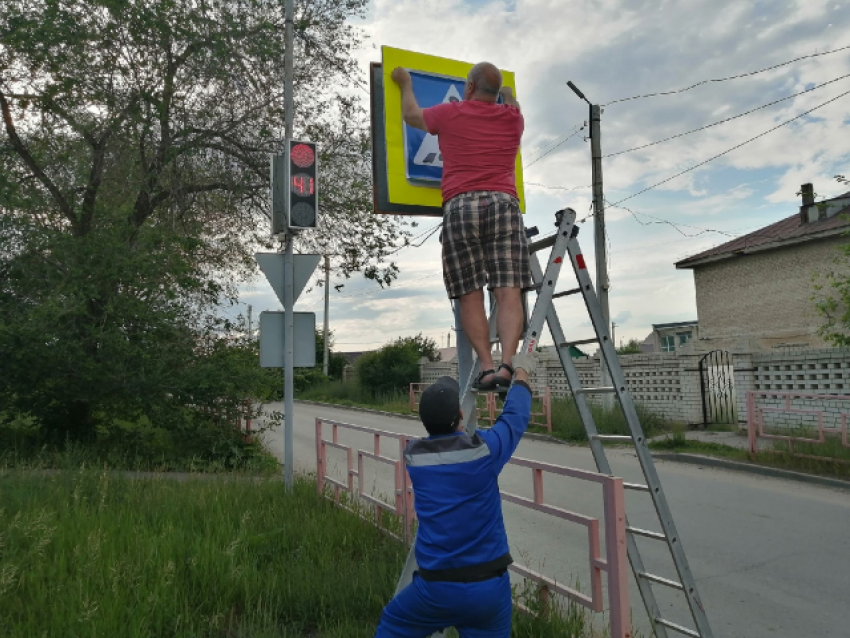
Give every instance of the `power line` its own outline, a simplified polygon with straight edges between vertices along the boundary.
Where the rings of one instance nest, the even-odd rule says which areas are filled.
[[[808,89],[776,100],[734,116],[685,132],[681,133],[659,140],[622,151],[607,154],[603,157],[607,158],[632,152],[656,145],[725,123],[745,116],[760,110],[813,91],[833,83],[850,77],[850,73],[845,75]]]
[[[729,232],[684,224],[680,224],[675,222],[644,213],[638,213],[627,207],[616,204],[612,204],[605,199],[606,204],[610,207],[622,209],[630,213],[638,223],[645,226],[657,224],[664,224],[669,225],[675,229],[681,234],[686,237],[695,237],[709,232],[721,234],[734,238],[737,236]],[[690,234],[681,230],[680,226],[686,228],[692,228],[700,232]],[[649,222],[645,222],[638,218],[638,214],[653,220]]]
[[[849,94],[850,90],[843,93],[784,122],[747,140],[712,157],[661,181],[628,196],[610,205],[615,206],[640,195],[707,164],[712,161],[744,146],[788,124]]]
[[[761,69],[754,71],[731,76],[704,80],[690,86],[680,89],[654,93],[642,94],[615,100],[603,105],[606,106],[622,102],[650,97],[663,96],[681,93],[708,83],[713,83],[720,82],[752,76],[768,71],[776,69],[806,59],[829,55],[835,53],[845,50],[850,49],[850,44],[833,50],[798,57],[794,59]]]
[[[524,170],[526,170],[533,165],[542,159],[567,142],[574,137],[585,128],[586,124],[582,124],[582,125],[554,146],[544,153],[535,158],[534,160],[524,166]]]
[[[384,256],[389,256],[397,253],[406,248],[412,247],[417,248],[422,246],[432,236],[439,230],[442,225],[442,221],[441,221],[433,227],[421,233],[410,240],[405,244],[385,254]],[[417,244],[413,242],[422,236],[425,235],[424,239]]]
[[[580,124],[576,124],[571,131],[547,144],[534,153],[538,154],[542,153],[557,144],[562,143],[562,139],[565,138],[570,139],[567,137],[575,134],[579,131],[586,126],[586,122]],[[537,161],[538,158],[533,160],[532,163]]]
[[[560,190],[567,191],[572,191],[581,189],[592,188],[592,184],[590,185],[586,185],[570,187],[556,186],[552,186],[534,182],[525,181],[524,183],[525,185],[536,186],[548,189]]]

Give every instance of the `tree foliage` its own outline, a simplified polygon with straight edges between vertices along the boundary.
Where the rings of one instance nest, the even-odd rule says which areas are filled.
[[[175,2],[167,0],[9,0],[0,7],[0,347],[0,396],[5,404],[33,414],[56,433],[90,439],[107,417],[172,419],[182,407],[197,410],[226,400],[234,404],[264,387],[266,377],[243,366],[231,324],[217,317],[217,307],[237,299],[239,283],[255,274],[253,251],[274,248],[268,236],[268,155],[281,148],[283,113],[283,5],[262,0]],[[321,150],[323,230],[296,238],[296,249],[332,251],[334,270],[346,276],[359,270],[384,285],[394,280],[397,267],[383,260],[391,247],[408,233],[396,220],[371,215],[368,145],[362,109],[343,87],[355,67],[351,54],[359,39],[347,18],[362,13],[366,0],[313,0],[298,3],[295,71],[296,134],[317,141]]]
[[[415,337],[401,337],[384,346],[380,350],[366,353],[356,360],[355,366],[358,383],[362,388],[375,395],[407,390],[410,383],[420,382],[419,360],[424,357],[431,361],[438,361],[440,356],[436,341],[420,334]]]
[[[815,288],[817,301],[816,308],[825,321],[819,331],[825,340],[838,347],[850,347],[850,231],[844,235],[848,238],[839,248],[839,254],[835,256],[833,270],[823,274],[824,279],[823,283],[816,283]],[[843,175],[836,175],[834,179],[841,184],[848,185],[850,181]],[[850,218],[846,213],[845,217]]]
[[[639,354],[643,352],[640,342],[636,339],[630,339],[627,343],[616,348],[616,352],[621,355],[635,354]]]

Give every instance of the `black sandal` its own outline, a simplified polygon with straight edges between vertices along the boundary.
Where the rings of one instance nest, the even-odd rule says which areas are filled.
[[[476,380],[474,381],[472,386],[475,391],[494,391],[497,387],[496,377],[495,375],[496,371],[493,369],[481,371]],[[494,379],[486,383],[482,383],[482,379],[489,375],[494,375]]]
[[[495,376],[495,383],[498,388],[502,389],[502,388],[506,389],[510,387],[515,370],[509,365],[504,363],[499,366],[499,370],[504,369],[508,371],[510,375],[510,378],[506,379],[498,375]]]

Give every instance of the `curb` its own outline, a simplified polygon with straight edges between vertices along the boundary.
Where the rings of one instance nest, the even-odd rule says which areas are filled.
[[[348,406],[308,400],[299,400],[297,399],[293,402],[303,404],[340,409],[369,413],[386,416],[401,418],[410,420],[419,421],[418,416],[407,415],[398,413],[381,411],[373,409],[354,406]]]
[[[653,453],[652,457],[656,459],[727,469],[755,474],[775,478],[780,478],[841,489],[850,490],[850,481],[825,477],[747,463],[688,453]]]

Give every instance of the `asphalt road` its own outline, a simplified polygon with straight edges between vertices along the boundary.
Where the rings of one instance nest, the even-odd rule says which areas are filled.
[[[716,638],[847,638],[850,634],[850,607],[846,598],[850,581],[850,492],[781,479],[660,460],[657,469],[710,622]],[[510,503],[504,503],[505,521],[515,560],[562,582],[588,589],[587,529]],[[295,405],[294,453],[297,472],[316,472],[315,419],[319,417],[422,437],[424,430],[416,420],[299,403]],[[601,488],[581,481],[547,475],[545,482],[546,502],[589,516],[602,517]],[[596,470],[589,449],[526,438],[521,443],[515,456],[589,470]],[[675,574],[665,546],[657,541],[639,538],[639,545],[648,570],[670,578]],[[631,525],[658,530],[649,496],[627,491],[627,510]],[[685,603],[676,593],[659,586],[655,588],[663,614],[673,621],[692,627]],[[531,497],[531,475],[529,469],[507,466],[500,479],[501,490]],[[608,454],[614,472],[628,481],[643,481],[635,455],[625,449],[614,449]],[[391,470],[375,464],[366,469],[367,490],[387,495],[393,486]],[[637,590],[632,582],[631,597],[634,627],[645,630],[648,622]],[[283,426],[264,435],[273,453],[283,459]],[[342,435],[340,441],[360,449],[371,450],[372,436]],[[329,472],[343,478],[345,461],[342,452],[330,457]],[[381,453],[396,457],[396,450],[385,446]],[[266,407],[282,411],[282,403]]]

